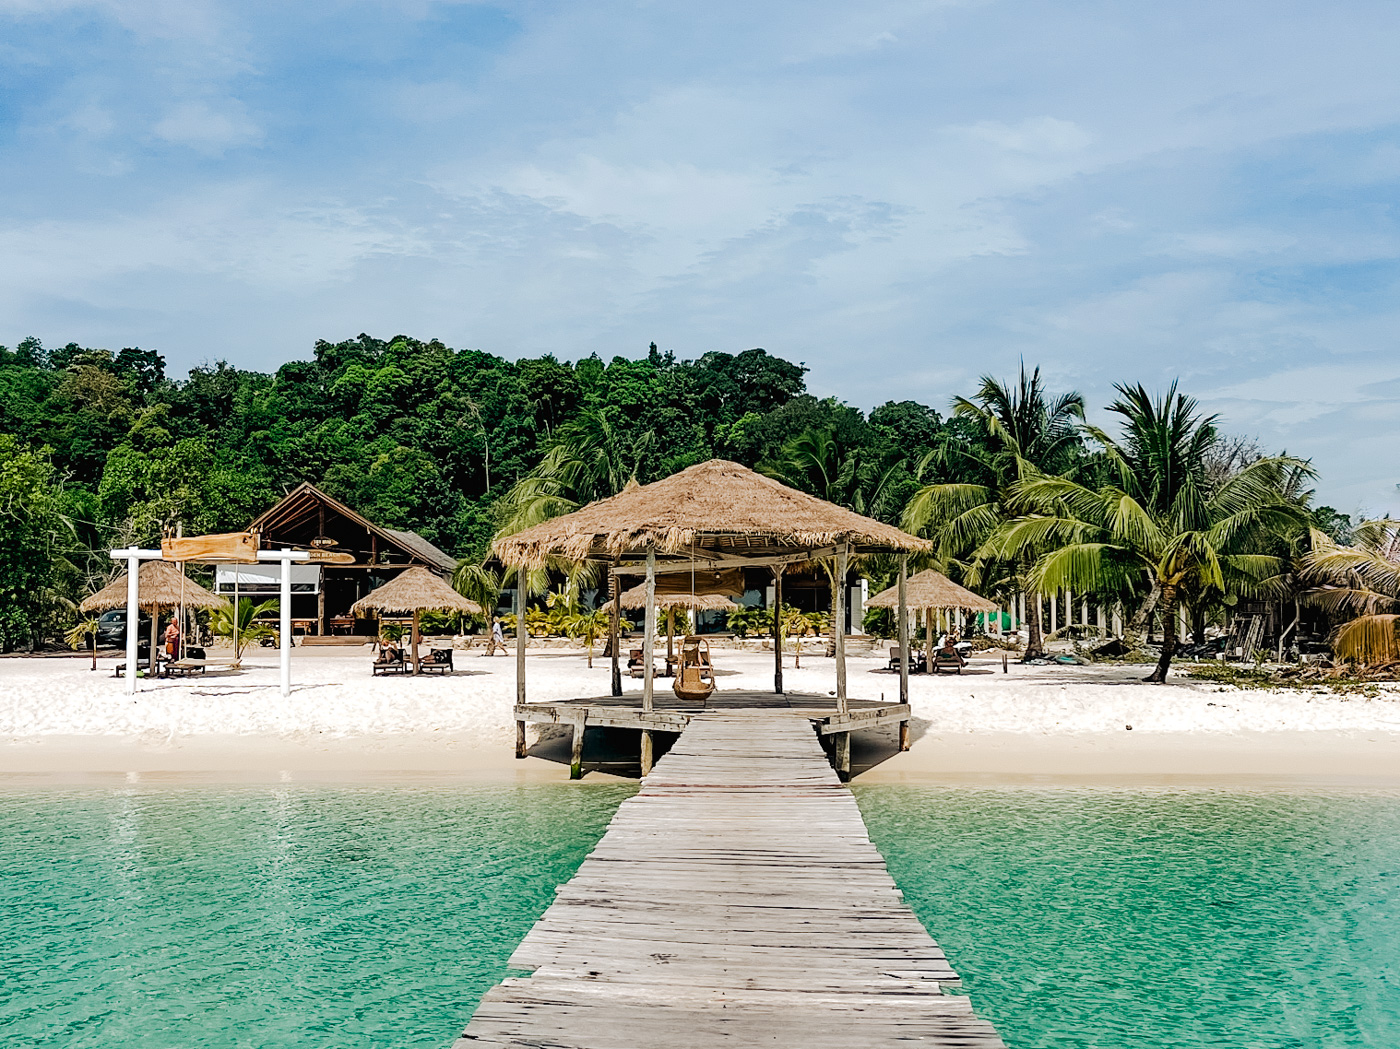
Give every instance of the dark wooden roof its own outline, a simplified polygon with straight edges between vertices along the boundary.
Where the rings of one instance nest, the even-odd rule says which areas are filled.
[[[251,523],[249,529],[260,534],[264,546],[288,544],[304,545],[323,533],[337,540],[336,549],[354,553],[358,563],[367,563],[370,550],[378,552],[382,560],[387,553],[392,560],[386,563],[402,565],[420,564],[442,574],[449,573],[456,567],[456,560],[415,532],[380,526],[308,482],[303,482]]]

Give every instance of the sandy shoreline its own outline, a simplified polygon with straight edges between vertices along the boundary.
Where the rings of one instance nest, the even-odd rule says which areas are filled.
[[[560,745],[544,742],[523,762],[513,758],[514,660],[458,652],[459,673],[447,678],[371,678],[364,651],[298,650],[294,666],[295,693],[285,701],[276,691],[276,663],[270,653],[242,674],[189,681],[142,681],[134,698],[109,674],[113,659],[100,659],[97,673],[77,659],[0,660],[0,786],[49,783],[355,781],[521,784],[565,781]],[[1400,691],[1369,698],[1328,693],[1227,690],[1179,677],[1164,686],[1145,685],[1140,667],[1016,667],[1003,675],[999,659],[982,661],[967,675],[911,679],[914,746],[898,755],[891,739],[872,732],[854,738],[853,761],[859,782],[1120,783],[1400,786]],[[588,670],[582,653],[547,651],[529,654],[527,676],[532,701],[607,693],[607,667],[601,658]],[[723,650],[717,654],[720,688],[771,688],[771,655]],[[873,659],[851,660],[851,695],[893,699],[898,682]],[[811,655],[799,671],[788,660],[784,678],[790,691],[829,692],[832,687],[832,661]],[[594,747],[599,759],[624,760],[615,737]],[[595,770],[584,782],[614,781],[607,772]]]

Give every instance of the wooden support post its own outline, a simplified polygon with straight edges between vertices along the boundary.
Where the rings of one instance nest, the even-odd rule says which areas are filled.
[[[911,748],[910,733],[910,721],[906,719],[899,722],[899,751],[906,752]]]
[[[898,620],[900,655],[900,669],[899,702],[907,704],[909,700],[909,626],[907,602],[907,574],[908,554],[900,555],[898,582],[898,606],[897,610]]]
[[[574,723],[573,728],[570,769],[570,780],[582,779],[582,759],[587,716],[585,710]]]
[[[847,684],[847,670],[845,657],[846,578],[848,572],[849,544],[843,542],[839,547],[836,561],[835,596],[833,615],[835,656],[836,666],[836,696],[838,712],[844,714],[848,709]]]
[[[932,674],[936,648],[935,635],[935,610],[930,608],[925,611],[925,620],[926,636],[925,641],[926,673]]]
[[[1050,595],[1049,606],[1049,612],[1050,628],[1049,633],[1053,634],[1058,631],[1058,594]]]
[[[832,763],[841,781],[846,782],[850,777],[850,732],[833,733],[833,748]]]
[[[526,722],[522,720],[517,720],[516,725],[516,732],[515,755],[516,759],[524,759],[527,755],[526,740]]]
[[[526,573],[523,566],[518,566],[516,570],[517,597],[516,604],[516,640],[517,644],[516,659],[516,705],[523,705],[526,701],[526,678],[525,661],[527,636],[526,621]]]
[[[643,776],[649,775],[654,767],[654,733],[648,729],[641,732],[640,753],[641,772]]]
[[[655,570],[656,564],[654,548],[648,548],[646,566],[645,621],[643,663],[644,669],[642,710],[649,712],[653,710],[654,667],[653,662],[655,635]]]
[[[774,675],[774,692],[779,695],[784,694],[782,653],[782,637],[783,633],[781,613],[783,596],[783,575],[785,566],[778,565],[772,567],[774,586],[773,628],[775,660]]]
[[[620,600],[621,584],[616,572],[609,572],[609,580],[612,591],[612,609],[610,621],[611,683],[611,695],[617,697],[622,695],[622,686],[620,664],[620,623],[621,617]]]

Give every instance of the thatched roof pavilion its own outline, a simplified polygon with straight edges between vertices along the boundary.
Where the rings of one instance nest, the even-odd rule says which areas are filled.
[[[652,596],[656,573],[766,566],[773,568],[780,605],[781,569],[789,564],[828,559],[836,561],[836,579],[845,580],[849,555],[928,552],[932,544],[896,528],[796,490],[734,462],[713,459],[647,485],[630,486],[620,493],[493,542],[493,553],[506,566],[543,567],[550,557],[611,562],[615,573],[641,574],[643,560]],[[844,629],[836,629],[837,709],[846,712]],[[517,649],[517,703],[524,704],[524,640]],[[652,678],[648,659],[643,691],[643,711],[652,710]],[[780,636],[775,639],[775,691],[782,693]],[[653,637],[655,597],[649,598],[646,631],[648,651]],[[845,610],[845,586],[835,587],[838,624]],[[621,695],[620,677],[615,664],[613,694]]]
[[[925,643],[925,657],[927,666],[932,670],[934,655],[934,611],[939,610],[963,610],[972,612],[991,613],[999,611],[999,606],[954,582],[945,575],[929,568],[907,579],[904,608],[921,610],[924,614],[926,632]],[[867,601],[867,607],[898,609],[901,605],[897,586],[888,588]]]
[[[740,607],[729,598],[719,594],[687,594],[655,594],[654,599],[656,607],[666,610],[728,611]],[[646,585],[640,585],[623,592],[620,597],[621,607],[632,609],[643,608],[646,604]]]
[[[227,608],[227,601],[186,577],[175,564],[157,560],[142,562],[138,574],[139,607],[143,610],[157,611],[186,605],[201,608]],[[127,607],[128,574],[123,573],[100,590],[83,600],[79,607],[84,613]]]
[[[411,653],[414,674],[419,672],[418,644],[420,615],[424,611],[440,611],[476,615],[484,614],[481,606],[460,594],[435,574],[426,568],[414,566],[407,569],[398,576],[359,600],[352,607],[352,613],[357,615],[376,614],[412,614]]]
[[[798,548],[816,550],[846,543],[850,553],[913,553],[931,550],[931,544],[891,526],[786,486],[737,463],[712,459],[650,484],[630,487],[617,495],[495,541],[493,554],[505,564],[540,567],[550,555],[576,560],[642,559],[650,549],[660,559],[711,561],[711,567],[764,563],[763,555],[789,553]]]
[[[961,586],[936,570],[929,569],[908,577],[905,607],[918,610],[939,609],[949,609],[988,613],[999,611],[998,606],[993,602]],[[898,588],[892,586],[866,601],[866,607],[896,608],[898,604]]]
[[[228,601],[189,579],[176,564],[159,560],[150,560],[141,563],[137,576],[138,594],[138,608],[152,613],[150,666],[153,673],[156,668],[159,612],[185,606],[199,608],[228,608]],[[129,573],[123,573],[100,590],[83,600],[79,607],[81,612],[99,612],[117,608],[127,609]],[[138,624],[128,622],[127,631],[136,631]],[[134,669],[126,671],[134,677]]]

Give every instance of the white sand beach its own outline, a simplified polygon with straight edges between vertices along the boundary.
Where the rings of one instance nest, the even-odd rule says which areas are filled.
[[[515,659],[459,651],[452,676],[371,677],[368,649],[296,649],[291,697],[279,695],[276,652],[259,650],[241,672],[183,680],[141,680],[135,697],[111,673],[117,658],[101,658],[95,673],[84,658],[0,659],[0,773],[49,774],[80,773],[279,775],[446,774],[512,779],[558,779],[561,768],[550,761],[512,759]],[[914,747],[895,755],[890,740],[856,738],[855,763],[863,778],[885,780],[949,777],[1333,777],[1400,782],[1400,689],[1383,688],[1373,697],[1318,691],[1240,690],[1192,680],[1178,672],[1166,686],[1144,684],[1142,666],[1001,666],[999,655],[983,654],[963,674],[911,677]],[[529,698],[538,701],[608,693],[608,663],[597,655],[590,670],[582,652],[540,649],[527,654]],[[772,688],[771,653],[718,650],[719,688]],[[864,699],[897,698],[898,681],[879,658],[850,659],[850,694]],[[834,687],[833,661],[813,654],[796,670],[786,658],[785,683],[790,691],[829,693]],[[639,692],[641,682],[627,678],[623,687]]]

